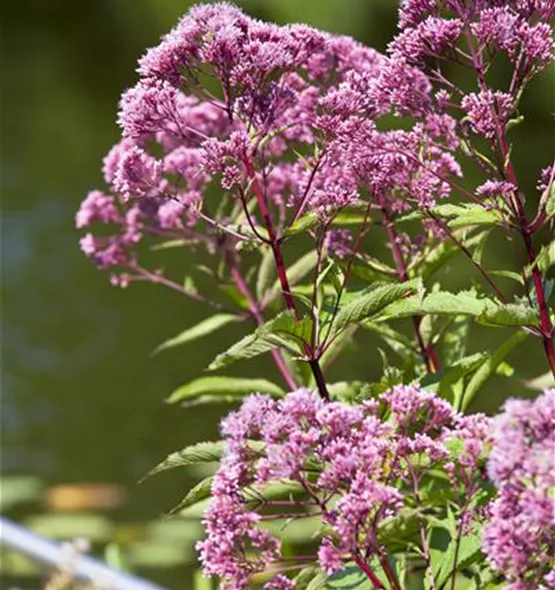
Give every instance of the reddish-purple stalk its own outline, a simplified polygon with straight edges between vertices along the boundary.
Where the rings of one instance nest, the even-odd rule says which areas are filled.
[[[376,575],[368,565],[361,557],[358,556],[353,559],[357,565],[364,573],[367,577],[372,583],[374,587],[381,590],[385,590],[385,587]]]
[[[384,219],[390,245],[398,276],[402,282],[406,282],[409,278],[404,258],[398,244],[397,236],[393,222],[386,209],[383,207],[382,212]],[[421,355],[428,373],[437,373],[440,369],[439,361],[432,345],[426,345],[422,336],[420,328],[422,319],[421,316],[413,316],[412,320]]]
[[[244,164],[247,176],[252,185],[268,236],[268,242],[272,250],[283,297],[285,301],[287,309],[291,311],[296,321],[300,321],[300,317],[297,310],[289,284],[285,265],[281,248],[281,242],[277,235],[274,225],[252,163],[249,158],[245,158],[243,164]],[[326,383],[318,360],[314,355],[314,351],[312,347],[307,344],[304,347],[313,376],[320,396],[325,400],[329,400],[330,398]]]
[[[517,210],[518,215],[519,229],[524,242],[527,255],[530,264],[532,268],[532,276],[539,309],[541,335],[544,348],[551,371],[555,378],[555,350],[553,340],[555,329],[551,322],[542,280],[542,275],[539,269],[535,263],[536,259],[536,255],[532,240],[529,224],[523,204],[515,187],[514,194],[514,200]],[[507,180],[517,187],[517,177],[510,159],[508,145],[505,135],[501,134],[499,138],[499,144],[502,157],[505,164],[505,171]]]
[[[232,253],[226,251],[225,258],[230,269],[231,275],[238,289],[246,298],[250,314],[258,325],[263,325],[264,319],[259,304],[253,295],[249,287],[238,266]],[[275,348],[270,351],[275,364],[286,384],[290,390],[295,390],[298,386],[288,366],[279,349]]]
[[[521,199],[518,192],[518,180],[510,156],[510,151],[506,135],[506,129],[499,119],[498,113],[496,111],[496,123],[497,143],[503,173],[507,181],[513,184],[515,188],[513,192],[513,200],[519,227],[519,231],[524,242],[527,256],[532,269],[532,276],[538,304],[540,319],[540,328],[543,345],[551,371],[555,377],[555,350],[553,340],[555,329],[551,322],[544,290],[541,271],[535,266],[536,255],[531,235],[530,225]],[[487,89],[481,56],[476,54],[470,30],[467,25],[466,29],[468,46],[471,53],[472,65],[478,76],[479,85],[482,91]],[[511,91],[515,93],[514,84],[514,76],[511,85]]]
[[[445,223],[430,210],[427,210],[428,216],[436,222],[446,234],[469,259],[491,287],[498,297],[503,303],[507,303],[508,301],[502,292],[481,264],[475,260],[472,254],[469,250],[454,234],[449,228],[447,224]]]

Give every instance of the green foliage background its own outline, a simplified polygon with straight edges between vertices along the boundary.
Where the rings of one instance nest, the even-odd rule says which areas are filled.
[[[140,554],[160,555],[158,562],[168,568],[151,568],[143,558],[139,571],[171,587],[186,587],[194,557],[190,540],[199,530],[180,526],[153,533],[146,524],[174,505],[193,482],[190,472],[164,474],[137,487],[136,481],[164,456],[187,444],[216,436],[219,410],[205,408],[184,410],[163,404],[163,399],[180,385],[199,376],[203,367],[244,333],[244,328],[232,326],[219,333],[216,341],[209,339],[150,358],[150,352],[160,343],[208,314],[202,306],[153,286],[134,286],[124,292],[110,287],[107,276],[96,271],[79,251],[72,217],[88,189],[101,186],[100,160],[120,133],[114,122],[120,91],[135,83],[136,59],[178,20],[191,3],[187,0],[23,0],[1,4],[2,82],[2,179],[3,291],[2,469],[5,475],[31,474],[39,479],[34,494],[19,493],[6,514],[29,525],[38,523],[49,514],[39,491],[60,483],[115,482],[127,489],[127,501],[115,511],[94,515],[119,524],[98,537],[101,549],[109,539]],[[300,21],[337,33],[349,34],[383,51],[395,32],[397,2],[391,0],[240,0],[238,4],[251,14],[281,23]],[[531,195],[539,172],[553,157],[554,70],[534,80],[522,104],[525,123],[513,132],[515,163],[525,191]],[[492,412],[506,396],[523,394],[520,380],[533,378],[547,370],[539,342],[529,339],[511,359],[518,378],[494,377],[472,407]],[[369,334],[332,370],[331,380],[377,378],[381,371],[381,359]],[[505,268],[524,260],[520,244],[499,243],[486,252],[486,267]],[[461,257],[449,276],[443,277],[448,287],[455,290],[479,279],[468,261]],[[508,337],[509,332],[472,327],[476,350],[494,346]],[[233,368],[240,376],[274,376],[267,357]],[[375,249],[382,250],[381,237],[375,236]],[[175,548],[178,539],[178,551],[168,558],[169,545]],[[179,261],[186,270],[186,257]],[[153,537],[164,541],[152,544]]]

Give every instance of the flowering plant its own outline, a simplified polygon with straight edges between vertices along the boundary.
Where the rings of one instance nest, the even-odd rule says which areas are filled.
[[[254,321],[257,328],[211,362],[210,371],[269,352],[283,384],[267,379],[204,376],[180,388],[169,399],[187,404],[247,398],[222,424],[223,443],[202,443],[179,453],[181,463],[221,460],[219,471],[187,494],[182,506],[213,496],[205,518],[207,538],[198,545],[206,574],[220,576],[222,588],[243,589],[260,582],[267,588],[371,587],[399,589],[419,576],[427,589],[493,587],[505,580],[515,589],[553,585],[554,520],[552,456],[555,394],[550,389],[532,405],[511,401],[497,424],[511,431],[507,442],[484,415],[463,415],[489,377],[508,368],[504,357],[529,335],[540,341],[549,370],[555,376],[554,315],[550,303],[554,282],[548,275],[555,262],[555,242],[548,236],[555,219],[555,166],[547,161],[539,176],[537,197],[525,200],[511,157],[510,130],[522,121],[518,108],[525,87],[552,61],[554,4],[549,0],[519,0],[510,4],[491,0],[403,0],[397,33],[386,56],[347,37],[332,36],[303,25],[281,26],[255,21],[230,4],[197,5],[139,63],[140,82],[122,96],[118,121],[124,134],[105,158],[103,171],[110,192],[91,191],[75,217],[78,228],[97,227],[82,238],[81,249],[102,269],[110,269],[115,286],[147,280],[208,304],[213,315],[158,347],[166,349],[215,332],[231,322]],[[328,369],[363,329],[373,331],[397,358],[393,363],[383,350],[384,370],[380,381],[328,381]],[[183,282],[161,266],[149,267],[144,249],[148,243],[155,252],[188,247],[205,262],[196,267],[204,288],[189,273]],[[519,237],[526,262],[518,268],[488,269],[484,262],[485,240]],[[287,554],[271,523],[313,522],[310,554]],[[469,323],[513,330],[496,350],[467,354]],[[460,262],[459,253],[476,268],[477,285],[455,293],[445,288],[442,273]],[[510,62],[511,75],[502,91],[490,85],[490,71],[501,59]],[[389,246],[384,252],[369,250],[368,240],[380,234]],[[478,167],[482,183],[470,187],[466,169]]]

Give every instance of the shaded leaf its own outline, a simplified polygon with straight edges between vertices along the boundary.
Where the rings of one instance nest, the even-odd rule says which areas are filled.
[[[210,476],[202,480],[190,490],[182,500],[169,513],[173,515],[202,501],[205,500],[211,496],[211,488],[214,477]]]
[[[539,316],[536,310],[528,306],[520,304],[505,304],[501,305],[488,305],[478,317],[479,322],[486,325],[499,326],[531,326],[539,324]]]
[[[233,322],[238,321],[238,316],[231,314],[215,314],[196,325],[182,332],[176,336],[166,341],[160,345],[154,350],[154,354],[166,349],[190,342],[208,335],[226,325]]]
[[[464,391],[461,401],[459,405],[461,410],[466,410],[475,397],[478,392],[489,378],[495,373],[497,368],[513,348],[522,342],[527,336],[527,332],[516,332],[496,349],[492,354],[487,357],[482,366],[478,369],[469,382]]]
[[[255,379],[232,377],[209,376],[211,377],[201,377],[179,388],[170,395],[166,402],[173,403],[206,394],[227,396],[240,397],[253,393],[266,393],[277,397],[281,397],[285,393],[280,387],[269,381],[264,379]]]

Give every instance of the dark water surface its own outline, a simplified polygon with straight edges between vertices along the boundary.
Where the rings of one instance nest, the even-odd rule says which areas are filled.
[[[101,186],[100,160],[119,135],[114,120],[120,92],[135,82],[135,60],[186,11],[188,0],[24,1],[2,3],[2,102],[3,292],[2,469],[5,475],[35,475],[44,489],[41,496],[13,505],[6,514],[31,526],[38,518],[61,508],[44,491],[60,484],[78,485],[105,482],[122,486],[125,499],[115,510],[87,510],[120,524],[94,546],[103,549],[108,538],[135,555],[139,571],[174,588],[188,588],[192,555],[190,538],[199,532],[191,523],[189,531],[167,527],[156,546],[157,530],[144,527],[177,502],[194,478],[175,472],[136,486],[140,477],[165,455],[192,442],[217,436],[217,418],[222,409],[182,409],[162,403],[165,397],[177,386],[197,376],[214,356],[243,332],[230,329],[216,342],[210,340],[155,357],[149,355],[158,343],[207,315],[203,307],[157,287],[141,284],[122,291],[111,287],[105,274],[98,272],[79,251],[72,218],[87,190]],[[299,21],[356,36],[383,49],[395,23],[395,3],[335,0],[303,2],[276,0],[238,2],[255,14],[280,22]],[[526,152],[532,141],[548,150],[552,147],[546,115],[532,116],[532,129],[521,137],[521,165],[526,182],[533,183],[538,170],[549,162],[547,154]],[[370,339],[334,370],[337,378],[370,379],[378,373],[380,360]],[[539,344],[530,343],[514,361],[527,377],[544,371]],[[550,110],[551,79],[537,82],[528,104],[531,113]],[[507,391],[517,392],[514,382],[494,380],[479,405],[492,411]],[[154,561],[158,550],[165,568],[148,567],[148,555]],[[243,369],[263,376],[265,363]],[[456,283],[470,271],[462,261],[460,276],[450,278]],[[176,560],[169,545],[183,553]],[[183,256],[184,273],[189,261]]]

